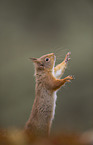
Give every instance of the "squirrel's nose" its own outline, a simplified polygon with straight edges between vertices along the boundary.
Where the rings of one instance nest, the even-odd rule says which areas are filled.
[[[50,57],[54,57],[54,53],[50,53]]]
[[[54,54],[55,53],[51,53],[52,57]]]

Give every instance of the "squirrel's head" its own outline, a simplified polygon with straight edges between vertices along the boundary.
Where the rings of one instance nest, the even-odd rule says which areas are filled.
[[[55,57],[54,53],[49,53],[51,54],[43,55],[42,57],[38,58],[30,58],[34,63],[35,64],[35,68],[37,71],[40,70],[45,70],[52,71],[53,68],[55,64],[56,56]]]

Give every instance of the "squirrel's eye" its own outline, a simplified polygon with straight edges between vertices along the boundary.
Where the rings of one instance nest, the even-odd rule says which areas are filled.
[[[44,60],[49,61],[49,58],[47,58]]]

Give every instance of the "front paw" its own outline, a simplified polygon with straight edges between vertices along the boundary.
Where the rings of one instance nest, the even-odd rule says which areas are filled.
[[[71,54],[71,52],[69,52],[66,54],[65,60],[66,64],[71,58],[69,57]]]
[[[69,80],[71,80],[75,79],[75,77],[70,75],[66,77],[66,82],[72,82]]]

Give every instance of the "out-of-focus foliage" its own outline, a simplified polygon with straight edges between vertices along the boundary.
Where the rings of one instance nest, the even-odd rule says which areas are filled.
[[[29,135],[25,133],[25,132],[21,130],[16,130],[18,129],[14,130],[14,129],[11,130],[12,129],[5,131],[0,130],[0,145],[27,145],[89,145],[93,144],[93,132],[89,132],[81,134],[71,133],[62,133],[55,135],[53,135],[49,137],[36,137],[29,134]]]

